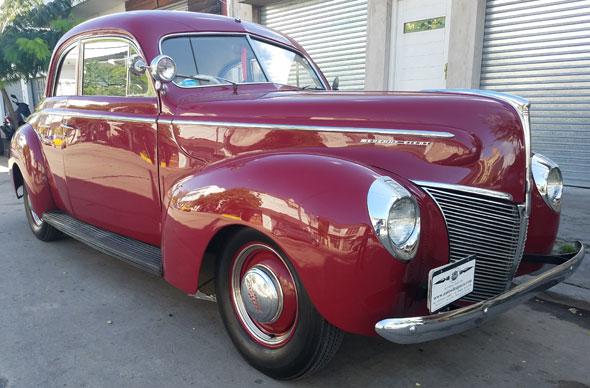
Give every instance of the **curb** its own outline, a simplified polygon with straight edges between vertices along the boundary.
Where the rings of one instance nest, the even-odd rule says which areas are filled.
[[[537,298],[547,301],[564,305],[569,307],[573,307],[590,312],[590,290],[582,287],[565,283],[561,283],[545,291],[538,294]]]

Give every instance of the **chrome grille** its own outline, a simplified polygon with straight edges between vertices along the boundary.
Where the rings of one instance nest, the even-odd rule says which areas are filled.
[[[471,255],[476,255],[476,266],[474,286],[474,291],[462,299],[469,301],[477,301],[484,300],[504,292],[510,284],[522,256],[526,237],[527,218],[522,211],[523,207],[504,200],[446,188],[423,187],[437,203],[443,214],[446,222],[449,236],[450,252],[450,261],[454,262]]]

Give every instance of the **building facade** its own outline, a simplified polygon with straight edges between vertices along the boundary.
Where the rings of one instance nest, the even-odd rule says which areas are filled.
[[[81,20],[114,12],[148,9],[164,9],[216,13],[260,23],[291,36],[303,45],[330,80],[339,77],[341,90],[419,90],[443,88],[478,88],[518,94],[530,100],[533,149],[555,160],[562,168],[566,184],[590,188],[590,176],[586,173],[590,168],[590,3],[585,0],[181,0],[86,0],[75,6],[74,15]],[[31,94],[34,87],[31,82],[13,88],[22,95]],[[25,102],[33,102],[40,97],[24,97]]]
[[[298,0],[231,0],[230,13],[238,14],[243,7],[251,7],[252,19],[296,38],[310,53],[330,79],[339,76],[341,89],[388,90],[418,90],[444,88],[478,88],[517,94],[531,100],[532,149],[553,159],[562,167],[566,184],[590,188],[590,93],[590,2],[582,0]]]

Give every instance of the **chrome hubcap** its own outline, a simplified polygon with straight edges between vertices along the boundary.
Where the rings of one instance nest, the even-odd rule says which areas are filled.
[[[261,265],[256,265],[247,271],[243,277],[241,287],[241,298],[247,312],[252,318],[261,323],[274,323],[281,313],[283,300],[282,290],[278,280],[271,270]]]
[[[280,347],[289,341],[294,331],[297,320],[297,292],[293,277],[286,263],[279,253],[267,245],[257,243],[253,243],[242,248],[234,259],[231,269],[230,280],[232,302],[236,316],[245,330],[252,339],[265,347],[272,348]]]

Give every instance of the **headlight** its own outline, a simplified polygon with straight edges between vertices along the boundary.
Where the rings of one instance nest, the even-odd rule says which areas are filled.
[[[533,176],[538,192],[547,204],[549,206],[556,211],[560,211],[563,188],[563,183],[561,171],[555,162],[539,154],[535,154],[532,158],[532,170]]]
[[[369,214],[375,233],[386,249],[397,258],[406,261],[411,260],[415,255],[417,250],[420,232],[420,218],[418,205],[414,197],[402,186],[389,177],[380,177],[374,181],[369,190],[367,202]]]

